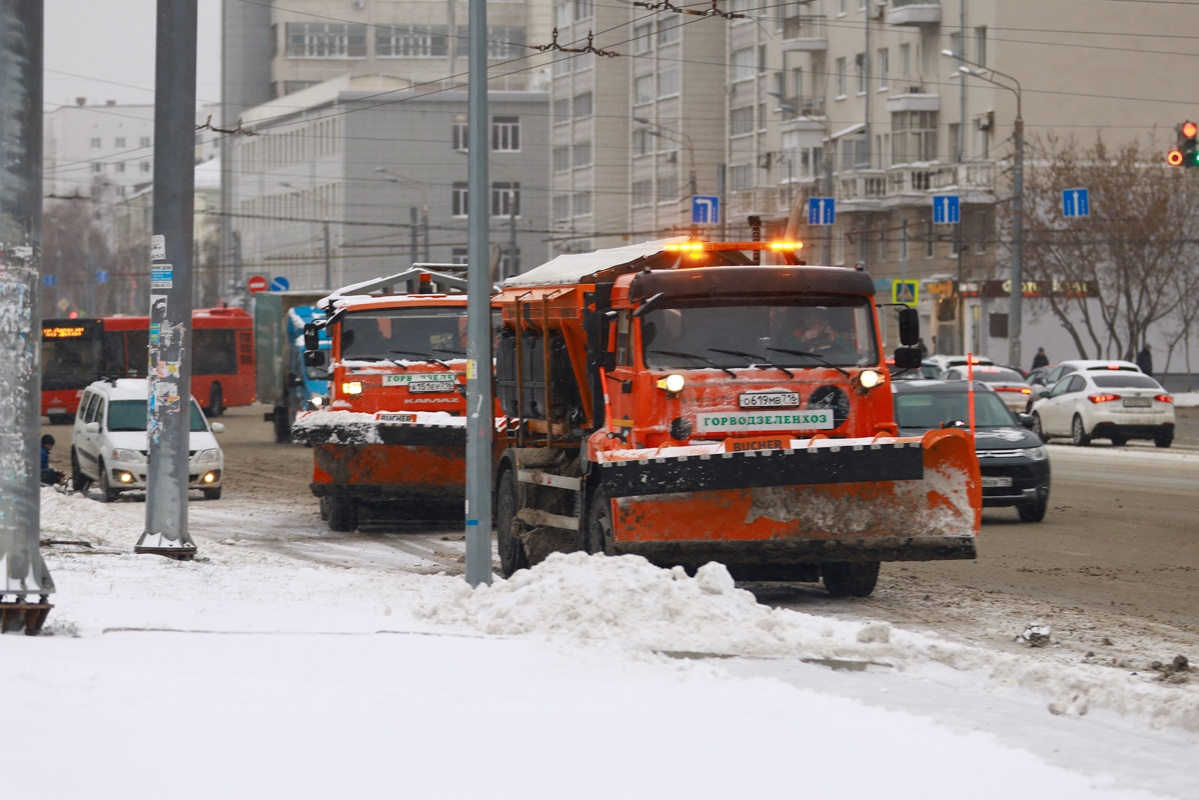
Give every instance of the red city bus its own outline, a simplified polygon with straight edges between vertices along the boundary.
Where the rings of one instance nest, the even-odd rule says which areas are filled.
[[[48,319],[43,321],[42,344],[42,414],[49,417],[51,423],[60,424],[72,421],[84,388],[102,376],[125,377],[147,377],[149,317],[143,316],[113,316],[104,318]],[[193,311],[192,394],[211,416],[218,416],[229,406],[249,405],[255,401],[255,358],[252,317],[240,308],[212,308]]]

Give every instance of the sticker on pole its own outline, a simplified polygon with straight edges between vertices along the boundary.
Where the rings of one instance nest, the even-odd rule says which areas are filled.
[[[151,261],[158,261],[166,259],[166,255],[165,236],[160,234],[151,235],[151,241],[150,245],[151,251]]]
[[[734,413],[701,413],[697,415],[697,431],[704,432],[794,431],[805,430],[825,430],[834,428],[833,413],[831,409],[808,409],[808,410],[779,413],[760,413],[756,414]]]

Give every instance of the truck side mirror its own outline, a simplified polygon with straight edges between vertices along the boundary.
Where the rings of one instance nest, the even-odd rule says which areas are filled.
[[[324,350],[310,349],[304,351],[304,363],[306,367],[319,369],[327,367],[329,362],[329,352]]]
[[[906,346],[912,346],[917,344],[920,339],[919,326],[919,316],[918,312],[915,308],[905,307],[899,311],[898,319],[900,342]]]
[[[894,366],[896,370],[912,369],[921,367],[922,361],[920,350],[914,347],[901,347],[894,350]]]
[[[319,328],[313,323],[306,323],[303,330],[304,342],[304,347],[306,351],[316,351],[319,346]]]

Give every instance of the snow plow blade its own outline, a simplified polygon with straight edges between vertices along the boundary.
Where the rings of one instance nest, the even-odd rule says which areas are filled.
[[[655,563],[700,565],[713,560],[729,564],[790,564],[875,561],[908,561],[976,558],[975,543],[981,520],[981,482],[972,438],[961,430],[936,430],[917,438],[884,439],[876,442],[823,440],[798,449],[655,458],[602,464],[602,487],[612,502],[614,552],[640,555]]]

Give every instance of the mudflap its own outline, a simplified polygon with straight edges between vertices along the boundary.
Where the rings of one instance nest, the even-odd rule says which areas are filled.
[[[713,560],[732,565],[973,559],[981,517],[981,484],[972,436],[961,430],[937,430],[921,437],[839,445],[828,442],[802,449],[659,458],[603,464],[602,485],[612,499],[614,551],[639,554],[660,565],[699,565]]]

